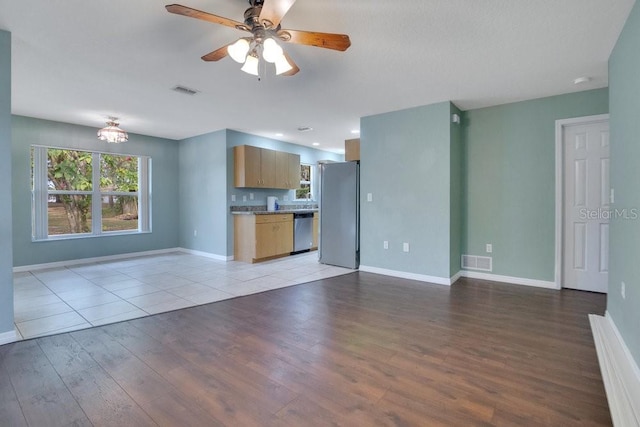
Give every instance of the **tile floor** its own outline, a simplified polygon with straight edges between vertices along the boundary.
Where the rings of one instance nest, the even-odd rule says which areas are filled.
[[[234,261],[226,262],[180,252],[159,255],[130,258],[122,260],[24,272],[14,274],[14,320],[17,332],[25,339],[92,327],[260,292],[349,273],[353,270],[317,263],[317,251],[257,264],[250,264]]]

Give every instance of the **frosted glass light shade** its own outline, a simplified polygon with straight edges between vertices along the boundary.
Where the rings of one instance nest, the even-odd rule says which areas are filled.
[[[259,61],[258,57],[253,55],[254,54],[251,54],[246,57],[246,60],[241,70],[249,74],[251,74],[257,76],[259,75],[258,69]]]
[[[251,45],[249,43],[245,38],[241,38],[232,44],[227,47],[227,51],[230,57],[235,61],[239,63],[244,63]]]
[[[263,50],[262,54],[265,61],[272,63],[276,62],[279,56],[283,55],[283,49],[277,44],[275,40],[271,38],[267,38],[263,44]]]
[[[119,128],[119,124],[112,120],[106,123],[108,125],[97,132],[98,139],[110,143],[120,143],[128,141],[128,136],[127,132]]]
[[[291,70],[293,68],[289,62],[287,60],[283,53],[281,53],[275,61],[276,72],[276,76]]]

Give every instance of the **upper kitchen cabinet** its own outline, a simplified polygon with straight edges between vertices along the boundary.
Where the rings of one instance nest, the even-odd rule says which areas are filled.
[[[261,188],[276,188],[276,151],[252,146],[243,145],[234,147],[234,187]]]
[[[286,189],[294,189],[298,187],[300,180],[300,155],[245,145],[234,147],[234,187],[257,188]]]
[[[294,189],[299,187],[300,181],[300,155],[278,151],[276,153],[276,188],[287,189]]]

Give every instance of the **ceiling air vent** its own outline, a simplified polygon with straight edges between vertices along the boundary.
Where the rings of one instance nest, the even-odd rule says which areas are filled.
[[[171,89],[176,92],[188,95],[194,95],[198,93],[199,91],[192,89],[188,88],[184,86],[177,85]]]

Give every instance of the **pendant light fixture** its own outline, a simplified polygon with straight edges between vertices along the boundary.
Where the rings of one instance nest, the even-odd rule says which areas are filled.
[[[98,139],[102,141],[106,141],[109,143],[120,143],[128,141],[128,136],[127,132],[119,128],[118,117],[109,117],[106,123],[107,126],[101,129],[97,133]]]

